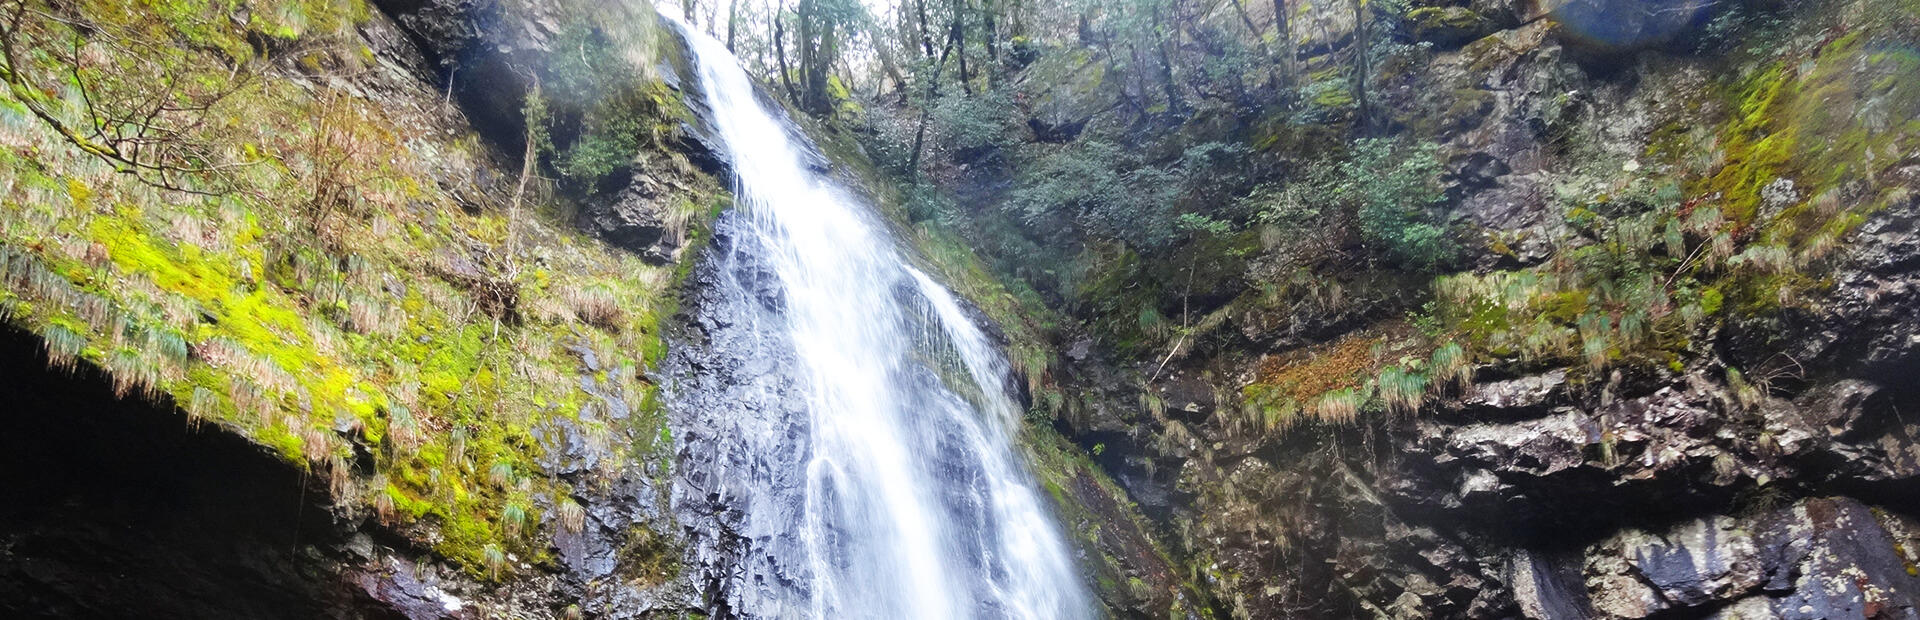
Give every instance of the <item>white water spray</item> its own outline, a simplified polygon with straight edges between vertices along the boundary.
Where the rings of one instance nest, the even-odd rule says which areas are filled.
[[[803,522],[790,524],[809,556],[805,600],[758,601],[765,615],[805,609],[816,619],[959,620],[1081,620],[1092,617],[1091,603],[1060,534],[1010,446],[1018,409],[1006,393],[1008,369],[1004,360],[948,291],[908,264],[890,235],[856,199],[803,165],[802,151],[787,123],[757,101],[753,83],[722,43],[684,26],[720,141],[733,168],[737,201],[783,292],[782,331],[797,351],[808,392],[809,442]]]

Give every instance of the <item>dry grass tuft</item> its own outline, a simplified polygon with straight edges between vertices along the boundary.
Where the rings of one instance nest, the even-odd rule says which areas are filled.
[[[1313,415],[1322,422],[1334,424],[1350,424],[1357,420],[1361,408],[1365,400],[1363,392],[1358,388],[1345,388],[1325,393],[1313,402],[1312,409]]]
[[[143,399],[152,399],[158,396],[157,387],[162,379],[160,367],[143,351],[129,347],[122,347],[114,350],[106,359],[105,365],[110,375],[115,396],[123,398],[133,395]]]
[[[571,497],[564,497],[556,505],[556,519],[560,528],[568,533],[581,533],[584,529],[586,516],[584,508]]]
[[[561,292],[562,301],[575,317],[583,323],[611,332],[619,332],[626,321],[626,311],[611,291],[598,287],[568,287]]]

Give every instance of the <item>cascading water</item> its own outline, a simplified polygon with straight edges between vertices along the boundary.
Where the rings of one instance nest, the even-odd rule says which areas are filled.
[[[1008,370],[1002,357],[949,292],[912,266],[869,209],[807,166],[803,139],[757,99],[752,81],[720,42],[683,26],[718,139],[732,168],[739,214],[723,222],[704,330],[711,347],[739,348],[730,363],[689,362],[681,392],[708,392],[679,402],[693,448],[682,450],[683,466],[692,472],[678,496],[732,515],[708,555],[730,555],[731,573],[709,576],[731,615],[754,618],[911,619],[1085,619],[1094,613],[1062,537],[1009,444],[1019,411],[1007,394]]]

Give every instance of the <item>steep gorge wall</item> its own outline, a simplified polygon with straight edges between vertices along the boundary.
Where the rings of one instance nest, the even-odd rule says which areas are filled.
[[[1374,34],[1391,42],[1370,86],[1369,122],[1343,87],[1303,87],[1318,97],[1228,105],[1191,91],[1185,116],[1131,102],[1158,100],[1153,81],[1102,64],[1099,42],[1049,49],[1010,78],[1005,109],[1021,117],[971,150],[944,151],[925,173],[956,201],[928,208],[1021,292],[1028,314],[1052,319],[1044,361],[1030,365],[1035,407],[1091,453],[1167,531],[1171,545],[1222,614],[1245,618],[1893,618],[1915,614],[1914,469],[1914,392],[1913,223],[1920,180],[1920,76],[1913,61],[1916,6],[1894,2],[1675,3],[1647,11],[1577,1],[1553,3],[1416,2],[1407,13],[1374,12]],[[1100,141],[1126,145],[1123,156],[1179,174],[1197,146],[1213,141],[1249,151],[1239,165],[1207,173],[1252,177],[1237,197],[1181,208],[1223,219],[1218,228],[1152,251],[1083,223],[1104,206],[1049,181],[1064,173],[1100,170],[1060,156]],[[1435,201],[1406,199],[1458,244],[1456,253],[1429,270],[1375,245],[1359,221],[1286,210],[1331,190],[1309,171],[1330,168],[1371,192],[1355,160],[1386,171],[1405,155],[1366,159],[1370,141],[1379,137],[1407,153],[1432,144]],[[1339,75],[1353,26],[1343,3],[1299,3],[1298,61],[1316,81]],[[1083,201],[1043,212],[1045,191]]]

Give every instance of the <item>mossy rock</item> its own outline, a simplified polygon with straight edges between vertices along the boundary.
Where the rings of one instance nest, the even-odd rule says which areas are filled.
[[[1489,33],[1492,22],[1473,10],[1462,7],[1427,7],[1415,9],[1407,14],[1407,19],[1411,23],[1416,39],[1431,42],[1443,48],[1455,48],[1482,37]]]

